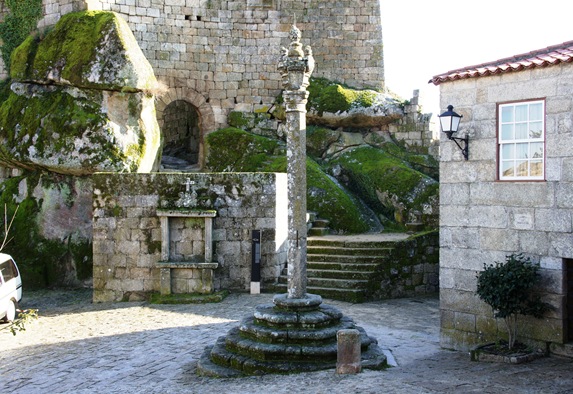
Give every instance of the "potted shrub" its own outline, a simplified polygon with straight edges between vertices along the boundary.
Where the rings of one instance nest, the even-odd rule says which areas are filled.
[[[540,295],[533,290],[540,278],[539,271],[539,265],[532,263],[530,259],[525,257],[521,254],[513,254],[506,256],[505,263],[484,264],[484,270],[477,275],[477,293],[480,299],[492,307],[495,317],[504,319],[508,335],[508,341],[507,346],[509,350],[514,349],[518,333],[518,315],[527,315],[539,318],[551,307],[542,301]]]

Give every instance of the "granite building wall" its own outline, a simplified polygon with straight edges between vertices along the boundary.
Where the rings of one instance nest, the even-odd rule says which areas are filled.
[[[214,273],[214,290],[225,289],[246,291],[250,288],[251,272],[251,230],[261,230],[261,287],[275,282],[286,262],[287,252],[287,223],[286,174],[264,173],[219,173],[203,174],[199,173],[109,174],[93,175],[94,194],[93,199],[93,248],[94,302],[117,301],[160,291],[160,269],[157,265],[161,258],[161,223],[156,211],[160,208],[172,208],[186,188],[187,178],[190,182],[192,191],[196,192],[197,208],[215,210],[217,214],[213,221],[213,262],[220,264]]]
[[[440,85],[441,105],[444,109],[450,104],[463,116],[459,134],[469,133],[469,160],[465,161],[456,145],[442,135],[440,146],[441,153],[440,174],[440,288],[441,310],[441,343],[443,347],[466,350],[476,344],[496,339],[498,333],[505,334],[504,321],[496,321],[489,306],[479,300],[476,294],[477,279],[476,274],[483,269],[484,263],[503,262],[508,254],[522,252],[541,265],[543,299],[554,307],[542,320],[523,318],[523,339],[551,344],[553,350],[558,351],[559,345],[573,338],[566,338],[565,328],[567,315],[566,306],[565,264],[573,255],[573,68],[569,62],[553,66],[503,74],[445,82]],[[530,99],[544,99],[546,107],[545,181],[497,181],[497,104]]]

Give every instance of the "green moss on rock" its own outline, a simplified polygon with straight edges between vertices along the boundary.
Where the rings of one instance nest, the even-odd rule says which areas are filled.
[[[374,103],[378,92],[367,90],[354,89],[323,78],[312,78],[308,88],[309,94],[310,92],[307,106],[307,110],[314,111],[320,115],[326,112],[334,113],[347,111],[354,107],[371,107]]]
[[[0,206],[7,206],[7,216],[14,219],[9,235],[11,240],[6,246],[3,252],[11,254],[18,263],[22,276],[23,283],[26,288],[39,288],[48,286],[69,284],[70,265],[74,267],[76,279],[83,280],[91,277],[92,267],[92,244],[90,240],[82,239],[75,240],[70,237],[60,240],[50,240],[41,235],[38,220],[44,201],[33,196],[32,191],[41,186],[43,181],[38,173],[26,173],[25,175],[11,178],[0,183]],[[24,184],[27,194],[20,196],[20,189]]]
[[[279,141],[256,135],[232,128],[228,128],[211,133],[208,137],[209,146],[216,146],[216,149],[209,149],[207,160],[209,170],[228,172],[286,172],[287,162]],[[331,229],[345,233],[356,233],[367,232],[376,226],[375,222],[357,200],[353,197],[323,171],[317,163],[311,159],[307,157],[307,209],[318,213],[319,217],[329,220]]]
[[[260,171],[269,160],[269,156],[273,156],[280,146],[279,141],[245,132],[239,129],[231,127],[209,134],[207,138],[208,147],[208,154],[206,162],[206,166],[212,171],[225,172],[253,172]]]
[[[31,167],[38,165],[48,168],[60,168],[59,172],[71,172],[89,173],[99,170],[103,164],[109,169],[124,169],[126,162],[132,171],[137,168],[142,147],[138,146],[131,151],[124,152],[119,149],[111,133],[106,132],[112,125],[98,102],[102,102],[101,92],[95,91],[91,97],[81,96],[77,97],[64,90],[54,88],[43,92],[16,94],[6,84],[0,92],[0,142],[0,161]],[[26,89],[26,85],[21,85],[22,89]]]
[[[152,90],[157,84],[153,71],[136,42],[126,22],[113,12],[85,11],[64,15],[52,30],[43,37],[29,36],[13,53],[11,64],[11,79],[23,81],[52,82],[86,88],[128,91]]]
[[[339,165],[342,170],[342,178],[351,191],[362,197],[369,206],[389,219],[401,225],[405,225],[410,219],[414,211],[423,212],[423,204],[427,202],[430,197],[438,195],[438,185],[437,181],[410,167],[408,163],[383,150],[370,147],[360,147],[345,152],[330,162],[330,166]]]

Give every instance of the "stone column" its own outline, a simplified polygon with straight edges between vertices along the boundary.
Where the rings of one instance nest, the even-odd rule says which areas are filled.
[[[282,47],[282,53],[278,68],[282,75],[282,81],[284,89],[283,95],[286,113],[287,153],[288,201],[288,238],[289,246],[287,259],[288,263],[288,298],[302,298],[306,297],[307,229],[306,217],[307,213],[306,188],[306,105],[309,93],[306,89],[309,83],[309,79],[314,67],[314,62],[311,49],[308,45],[303,52],[301,41],[301,31],[293,24],[290,34],[291,42],[288,49]]]

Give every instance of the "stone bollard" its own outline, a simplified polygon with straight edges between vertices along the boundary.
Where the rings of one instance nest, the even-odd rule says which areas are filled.
[[[361,347],[360,332],[355,329],[345,329],[337,331],[337,355],[336,374],[353,374],[361,372]]]

